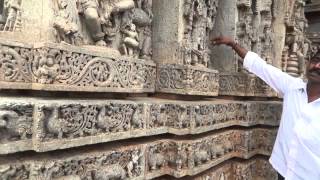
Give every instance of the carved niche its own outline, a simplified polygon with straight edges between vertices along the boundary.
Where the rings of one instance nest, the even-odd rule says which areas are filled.
[[[286,32],[285,46],[282,53],[282,70],[295,77],[302,77],[305,73],[305,62],[307,58],[308,60],[309,51],[311,51],[311,42],[306,36],[306,29],[308,25],[304,13],[305,0],[295,0],[287,3],[287,7],[286,14],[285,18]]]
[[[272,63],[272,53],[274,38],[272,34],[272,25],[273,21],[272,6],[273,0],[237,0],[238,18],[236,26],[236,40],[245,48],[253,51],[260,55],[263,59],[267,61],[267,63]],[[246,72],[242,66],[238,66],[238,71],[242,72]],[[240,58],[239,56],[235,58]]]
[[[118,50],[121,54],[135,58],[150,59],[152,54],[151,39],[152,33],[151,29],[153,16],[152,9],[152,0],[113,0],[109,1],[95,0],[74,0],[70,1],[62,0],[56,0],[57,5],[55,9],[56,15],[53,25],[57,33],[57,41],[75,45],[80,45],[78,44],[103,46]],[[84,27],[83,30],[79,28]]]
[[[180,51],[181,53],[181,59],[183,59],[185,65],[191,65],[203,67],[208,67],[208,63],[210,60],[210,48],[209,46],[211,42],[209,38],[210,34],[214,27],[217,12],[218,4],[219,0],[210,0],[206,1],[198,0],[184,0],[183,6],[184,30],[183,40]]]

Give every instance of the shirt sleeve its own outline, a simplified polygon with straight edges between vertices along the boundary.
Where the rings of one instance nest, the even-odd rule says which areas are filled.
[[[277,68],[273,66],[268,64],[255,53],[249,51],[245,56],[243,65],[249,72],[253,73],[259,77],[275,90],[283,95],[286,93],[289,88],[289,85],[298,80],[298,79],[291,76]]]

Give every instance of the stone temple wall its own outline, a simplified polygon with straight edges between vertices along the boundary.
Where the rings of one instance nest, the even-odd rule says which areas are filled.
[[[238,57],[229,47],[211,47],[210,38],[222,34],[231,36],[247,48],[258,53],[268,62],[295,76],[302,76],[309,45],[304,35],[306,21],[303,12],[304,0],[103,0],[0,0],[0,180],[66,180],[159,179],[266,180],[277,179],[277,175],[268,162],[279,124],[282,103],[278,95],[260,79],[243,69],[237,61]]]

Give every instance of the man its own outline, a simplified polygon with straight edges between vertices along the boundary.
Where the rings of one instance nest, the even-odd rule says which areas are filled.
[[[261,78],[274,89],[279,93],[283,95],[283,112],[276,140],[270,160],[271,165],[280,173],[279,178],[291,180],[299,180],[303,179],[310,180],[320,180],[320,50],[313,56],[307,66],[307,84],[301,80],[303,79],[295,78],[268,64],[256,54],[243,48],[232,39],[227,37],[221,36],[212,40],[215,45],[219,45],[223,44],[232,47],[242,59],[244,67]]]

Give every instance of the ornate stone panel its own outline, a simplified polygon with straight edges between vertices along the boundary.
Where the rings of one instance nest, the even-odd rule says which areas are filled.
[[[225,180],[225,179],[229,180],[233,179],[238,180],[242,179],[249,180],[277,180],[277,173],[272,167],[269,163],[267,159],[261,158],[253,158],[255,159],[244,161],[228,161],[221,166],[211,169],[200,175],[193,177],[196,180]]]
[[[34,106],[27,99],[23,100],[21,99],[17,99],[14,101],[6,99],[0,98],[0,154],[4,154],[22,151],[32,150],[33,121],[33,112]]]
[[[282,54],[282,70],[295,77],[302,77],[305,73],[305,62],[310,52],[311,48],[311,42],[306,36],[307,20],[304,13],[305,0],[296,0],[287,2],[286,14],[285,18],[286,32],[286,36],[285,43]]]
[[[258,129],[238,130],[230,130],[213,134],[212,133],[205,137],[199,137],[187,140],[179,139],[168,139],[156,140],[139,144],[124,144],[111,146],[107,144],[99,147],[68,151],[64,153],[45,153],[41,155],[34,154],[28,157],[15,155],[10,158],[6,157],[0,157],[0,178],[19,179],[91,179],[96,180],[100,177],[108,177],[112,179],[150,179],[164,175],[168,175],[179,178],[189,175],[193,176],[205,171],[235,157],[248,159],[255,155],[270,155],[273,141],[265,141],[265,139],[275,139],[276,128],[267,129],[257,128]],[[249,143],[242,143],[247,142],[252,138],[256,138],[255,145],[256,149],[249,150]],[[252,137],[246,136],[253,133]],[[247,166],[241,166],[242,168]]]
[[[219,75],[217,71],[199,67],[189,66],[173,64],[158,64],[157,81],[157,86],[156,91],[159,92],[180,94],[191,95],[217,96],[218,92],[218,86]]]
[[[247,127],[258,125],[277,126],[281,115],[281,103],[277,102],[257,102],[253,101],[244,103],[236,101],[223,101],[219,100],[213,101],[185,102],[179,101],[161,101],[155,102],[155,99],[125,100],[74,100],[71,102],[64,100],[44,100],[33,98],[27,100],[23,100],[18,98],[2,98],[0,106],[3,110],[0,123],[1,142],[5,143],[1,146],[0,154],[4,154],[29,150],[33,150],[41,152],[68,148],[137,137],[143,137],[153,135],[158,135],[168,133],[178,135],[198,134],[227,127],[236,126],[242,126]]]
[[[275,91],[259,78],[255,76],[244,73],[220,73],[219,86],[219,95],[238,96],[248,96],[269,97],[277,97],[277,93]]]
[[[155,87],[155,79],[156,75],[155,64],[149,61],[137,60],[123,56],[116,55],[116,53],[99,53],[86,49],[79,49],[69,46],[51,44],[39,45],[27,45],[13,42],[5,43],[2,42],[0,53],[0,84],[2,89],[27,89],[38,90],[61,91],[83,91],[106,92],[153,92]]]

